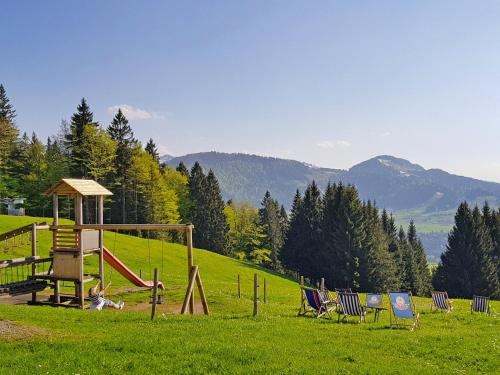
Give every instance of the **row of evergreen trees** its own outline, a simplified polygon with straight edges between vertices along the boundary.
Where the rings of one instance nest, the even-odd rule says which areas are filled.
[[[190,171],[181,163],[176,169],[161,165],[155,142],[151,138],[144,148],[134,136],[132,128],[122,111],[118,110],[110,124],[104,129],[96,121],[85,99],[80,102],[69,123],[63,121],[58,134],[48,138],[45,144],[34,134],[21,136],[15,123],[16,113],[3,87],[0,83],[0,198],[18,196],[26,198],[26,213],[36,216],[51,215],[51,202],[42,196],[42,192],[63,177],[92,178],[108,187],[114,194],[106,206],[108,223],[191,223],[195,224],[194,239],[196,246],[251,261],[279,271],[287,269],[299,272],[315,280],[324,276],[328,287],[350,287],[361,290],[409,289],[418,295],[427,295],[431,288],[431,278],[422,244],[417,236],[415,225],[411,222],[407,230],[396,227],[393,216],[384,210],[380,213],[374,202],[361,202],[355,187],[333,184],[322,195],[314,182],[308,186],[303,196],[297,191],[289,220],[285,209],[267,191],[258,210],[245,203],[223,202],[217,179],[211,169],[206,175],[197,162]],[[447,248],[433,277],[434,288],[448,291],[451,296],[470,298],[474,293],[500,298],[500,211],[492,210],[486,203],[482,210],[463,204],[457,210],[454,227],[449,236]],[[93,222],[95,205],[92,201],[85,201],[85,222]],[[72,206],[70,200],[59,203],[67,217],[72,217]],[[174,242],[183,240],[173,235]]]
[[[447,290],[450,296],[465,298],[470,298],[474,295],[489,296],[493,298],[500,298],[500,210],[491,209],[486,202],[481,210],[476,206],[472,210],[465,201],[459,207],[455,216],[455,224],[448,237],[448,242],[446,250],[441,257],[441,261],[434,275],[434,284],[437,289]]]
[[[21,138],[15,122],[16,112],[6,94],[4,87],[0,84],[0,197],[24,197],[27,214],[37,216],[51,216],[52,202],[41,195],[47,188],[64,177],[91,178],[101,183],[113,192],[113,196],[106,200],[105,221],[115,223],[191,223],[195,224],[194,239],[196,246],[228,255],[235,254],[244,248],[243,257],[274,268],[279,269],[278,253],[283,243],[286,222],[286,212],[268,193],[264,198],[263,206],[259,211],[251,207],[251,220],[245,220],[244,210],[234,209],[232,213],[232,224],[236,221],[243,224],[231,228],[228,224],[228,213],[237,205],[224,205],[217,179],[211,170],[206,174],[197,162],[190,171],[181,163],[176,169],[161,165],[155,142],[151,138],[144,148],[134,136],[132,128],[123,112],[119,109],[109,125],[105,129],[97,122],[86,100],[82,99],[71,118],[70,122],[63,121],[58,134],[48,138],[44,145],[34,133],[30,138],[26,133]],[[95,218],[95,203],[90,199],[84,199],[84,222],[91,223]],[[73,217],[71,200],[60,201],[61,216]],[[178,236],[172,236],[171,240],[182,241]],[[255,226],[256,230],[252,231],[250,226]]]
[[[314,182],[307,187],[303,196],[297,191],[293,204],[287,237],[280,257],[284,266],[307,276],[314,281],[324,277],[328,288],[339,288],[350,287],[356,290],[379,291],[406,289],[418,295],[428,295],[431,288],[431,278],[422,244],[417,236],[415,225],[411,222],[406,235],[403,228],[397,229],[393,217],[384,210],[381,215],[374,203],[361,201],[354,186],[339,184],[329,184],[323,196]]]

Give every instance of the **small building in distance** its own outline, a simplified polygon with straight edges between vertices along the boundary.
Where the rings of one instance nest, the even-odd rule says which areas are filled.
[[[24,203],[24,199],[22,198],[4,198],[4,199],[0,201],[0,203],[2,203],[7,206],[7,215],[18,216],[24,216],[25,214]]]

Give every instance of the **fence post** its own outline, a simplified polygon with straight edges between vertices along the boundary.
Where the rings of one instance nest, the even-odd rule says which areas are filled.
[[[240,276],[238,273],[237,278],[237,286],[238,298],[241,299],[241,291],[240,280]]]
[[[253,316],[257,316],[258,312],[258,286],[259,288],[258,281],[258,275],[256,272],[254,275],[254,303]]]
[[[152,322],[155,318],[156,314],[157,297],[158,293],[158,270],[156,267],[154,270],[154,280],[153,291],[152,310],[151,318]]]
[[[320,288],[321,286],[321,291],[324,291],[325,289],[325,280],[322,276],[321,281],[321,283]]]
[[[37,243],[37,227],[36,223],[32,223],[31,238],[31,255],[34,257],[38,256],[37,255],[37,247],[36,249]],[[36,267],[36,263],[33,263],[31,267],[31,273],[34,281],[34,279],[37,271]],[[37,297],[37,293],[33,291],[32,296],[32,302],[36,304]]]

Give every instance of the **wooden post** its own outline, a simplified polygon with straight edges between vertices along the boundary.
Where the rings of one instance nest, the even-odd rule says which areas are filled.
[[[84,300],[85,296],[84,289],[84,263],[83,244],[81,238],[81,229],[78,234],[80,238],[78,242],[78,254],[80,263],[80,272],[79,279],[77,284],[79,292],[77,297],[80,309],[84,309]],[[75,225],[83,225],[83,199],[82,195],[77,194],[75,200]]]
[[[196,273],[196,280],[198,287],[198,289],[204,312],[205,315],[209,315],[209,310],[208,305],[203,287],[201,280],[201,277],[198,269]]]
[[[188,266],[188,281],[190,281],[191,274],[193,266],[193,247],[192,232],[192,228],[191,224],[188,228],[187,234],[187,238]],[[194,314],[194,295],[192,292],[191,295],[189,302],[189,310],[190,314]]]
[[[181,314],[185,314],[187,308],[191,301],[193,296],[194,284],[196,280],[196,275],[198,272],[198,266],[193,266],[192,271],[191,269],[188,285],[186,292],[185,298],[181,310]]]
[[[58,204],[58,195],[54,193],[53,198],[53,225],[59,225]],[[56,304],[60,303],[59,283],[58,279],[54,280],[54,301]],[[57,243],[56,238],[57,230],[53,230],[53,249],[57,248],[56,241]]]
[[[31,254],[34,258],[37,254],[37,251],[36,246],[37,236],[36,238],[37,232],[36,224],[35,222],[32,226],[31,237],[31,246],[32,250]],[[36,275],[36,265],[37,264],[33,263],[31,269],[32,267],[32,276],[35,277]],[[35,303],[37,299],[37,293],[33,291],[32,296],[32,302]]]
[[[101,292],[105,285],[104,277],[104,231],[101,229],[99,229],[99,277],[101,282],[100,285]],[[98,209],[97,207],[98,213],[97,211],[98,217],[98,224],[103,224],[104,208],[103,202],[104,200],[102,195],[97,197]]]
[[[151,318],[152,322],[155,318],[156,314],[156,310],[158,291],[158,270],[156,267],[154,270],[154,277],[153,292],[152,309]]]
[[[57,225],[59,224],[58,213],[58,195],[54,194],[53,197],[53,225]]]
[[[325,291],[325,282],[324,278],[321,278],[320,289],[322,292]]]
[[[240,276],[238,273],[237,278],[237,286],[238,298],[241,299],[241,291],[240,280]]]
[[[263,301],[265,305],[267,302],[267,287],[266,278],[264,278],[264,301]]]
[[[259,288],[258,281],[258,275],[256,272],[254,275],[254,301],[253,316],[257,316],[258,312],[258,286]]]

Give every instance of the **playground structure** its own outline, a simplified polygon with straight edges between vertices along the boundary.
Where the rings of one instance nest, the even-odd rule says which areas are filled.
[[[188,273],[188,285],[181,312],[183,314],[187,312],[194,313],[194,284],[197,284],[200,297],[205,315],[210,314],[198,268],[193,262],[193,251],[192,232],[195,227],[191,224],[104,224],[103,216],[104,212],[104,198],[113,194],[94,180],[72,179],[63,179],[50,188],[44,194],[52,197],[53,205],[53,222],[51,226],[34,224],[28,227],[20,228],[15,231],[31,231],[32,257],[7,260],[0,263],[0,268],[27,266],[31,267],[31,271],[25,281],[31,288],[18,288],[21,293],[32,293],[32,303],[37,303],[36,293],[48,287],[53,288],[53,295],[48,303],[55,306],[73,306],[81,309],[85,308],[85,284],[99,279],[101,288],[105,285],[104,274],[104,262],[106,262],[134,285],[151,289],[154,284],[150,281],[145,281],[128,268],[104,246],[104,230],[121,231],[125,230],[166,231],[174,231],[186,234]],[[50,229],[53,234],[53,245],[49,258],[42,259],[37,255],[36,232],[41,229]],[[61,196],[72,197],[74,201],[75,225],[60,225],[58,203]],[[96,197],[96,206],[97,224],[83,224],[83,200],[90,197]],[[84,258],[90,256],[99,256],[98,274],[85,273]],[[66,295],[61,294],[60,282],[74,282],[74,294]],[[24,281],[4,284],[0,278],[0,295],[2,285],[9,285],[8,294]],[[37,267],[41,263],[50,263],[47,269],[40,273]],[[158,288],[163,290],[163,284],[159,281]]]

